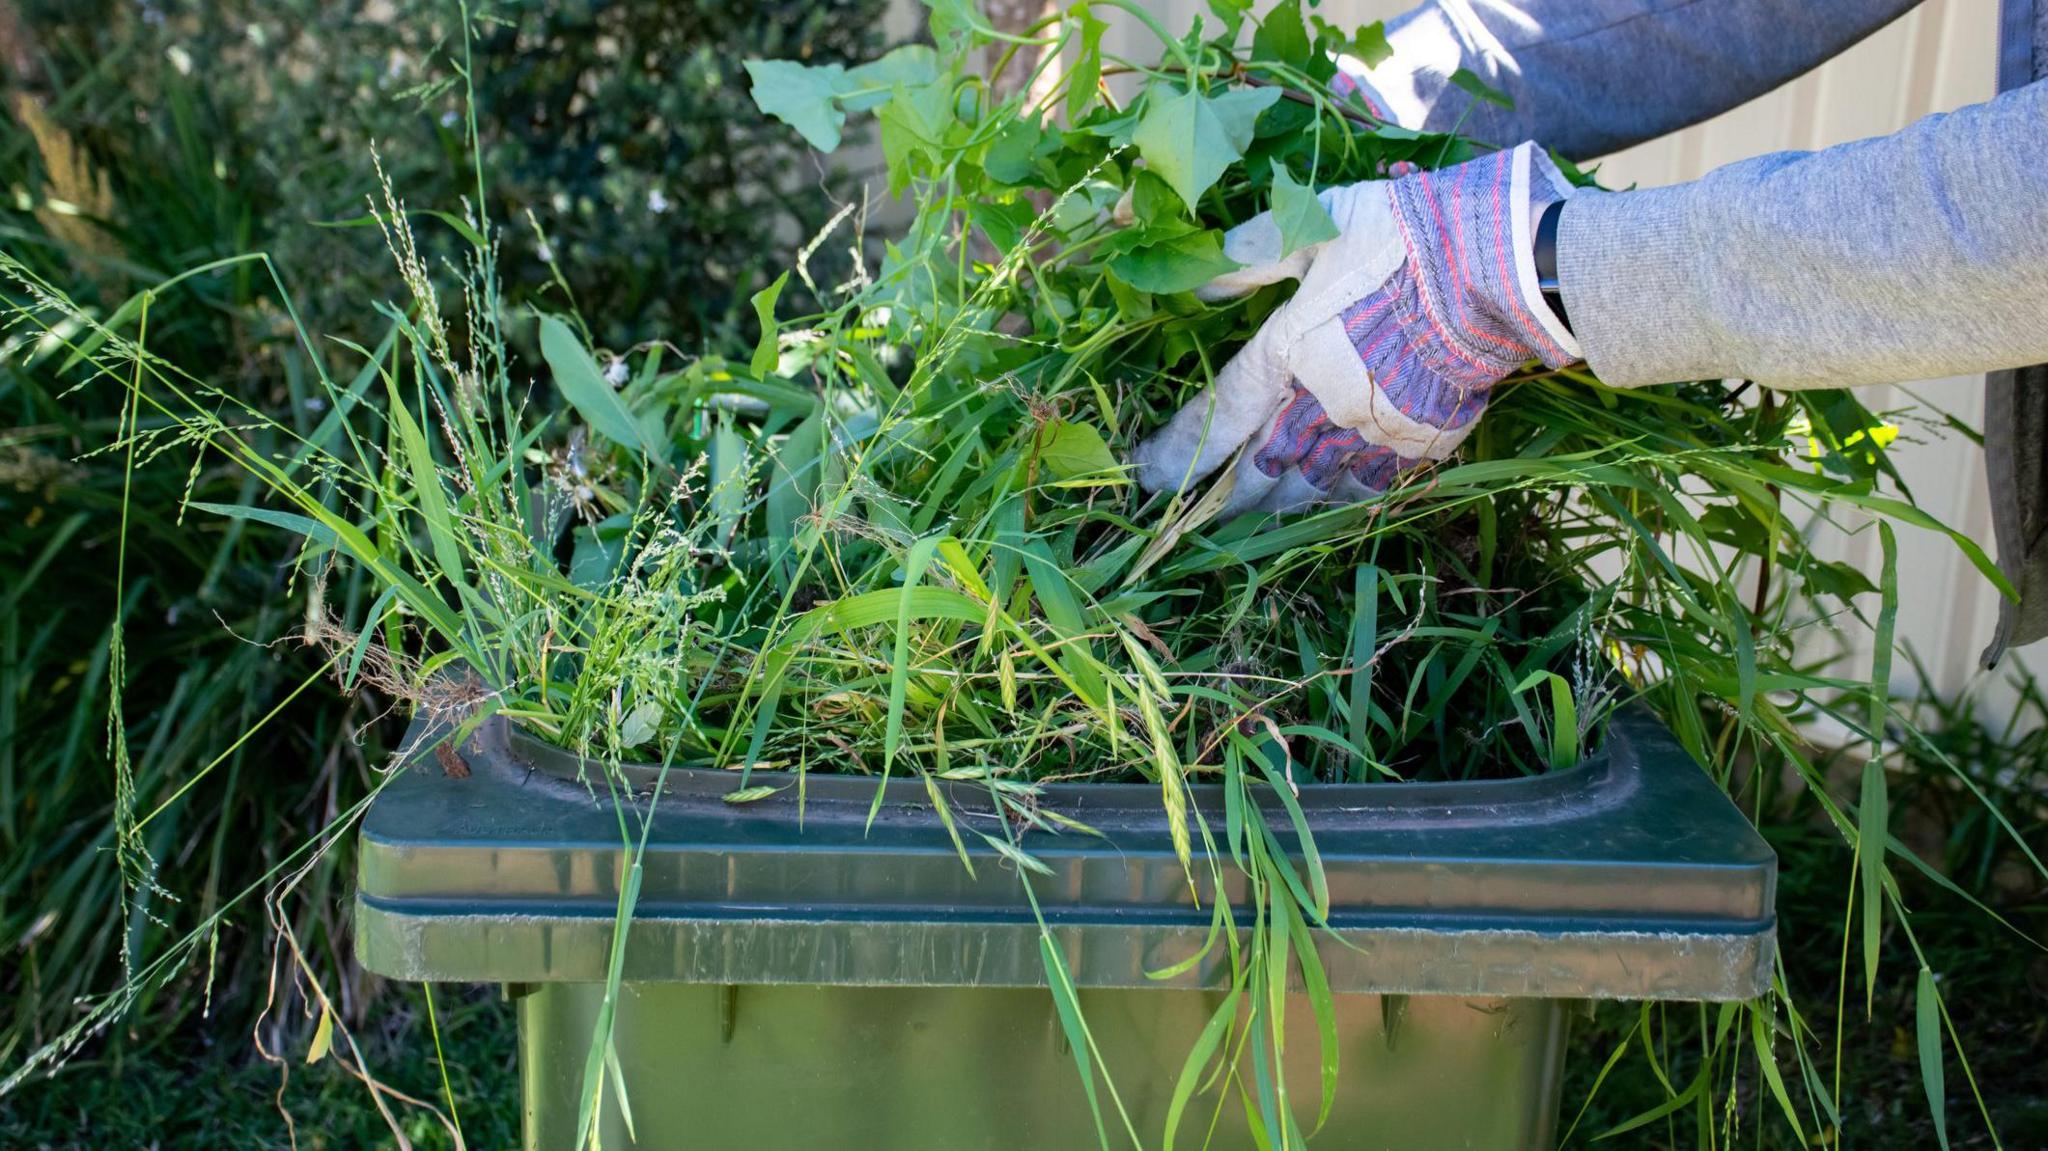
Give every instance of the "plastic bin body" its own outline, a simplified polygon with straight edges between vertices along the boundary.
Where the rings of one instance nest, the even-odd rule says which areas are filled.
[[[892,783],[880,815],[866,827],[874,780],[754,774],[747,782],[791,785],[766,801],[726,804],[736,773],[672,771],[655,811],[625,953],[614,1036],[639,1146],[1072,1149],[1096,1145],[1093,1120],[1045,984],[1036,925],[1014,870],[986,853],[968,875],[918,781]],[[1655,722],[1634,711],[1615,718],[1602,752],[1572,771],[1510,782],[1306,786],[1301,792],[1332,889],[1331,931],[1317,941],[1337,1002],[1340,1054],[1338,1100],[1317,1144],[1398,1151],[1547,1148],[1554,1143],[1562,1054],[1574,1002],[1590,998],[1728,1000],[1765,992],[1773,957],[1775,860],[1743,816]],[[505,983],[519,999],[522,1097],[529,1148],[572,1148],[585,1057],[608,966],[625,860],[616,813],[575,779],[575,761],[492,723],[460,749],[470,775],[449,777],[427,752],[373,804],[364,824],[357,911],[358,955],[368,969],[399,979]],[[1172,981],[1148,977],[1198,952],[1210,927],[1206,869],[1196,906],[1150,785],[1051,787],[1041,800],[1103,831],[1103,837],[1033,834],[1023,845],[1052,870],[1033,889],[1080,992],[1081,1007],[1141,1140],[1155,1147],[1182,1062],[1229,978],[1222,948]],[[1316,1025],[1298,996],[1288,1014],[1287,1077],[1304,1129],[1313,1126],[1319,1086]],[[1198,1094],[1182,1123],[1180,1144],[1196,1147],[1220,1104],[1213,1148],[1250,1147],[1235,1090]],[[992,820],[983,791],[967,783],[948,787],[956,821]],[[628,1146],[623,1117],[608,1103],[605,1145]],[[1194,806],[1220,823],[1220,795],[1194,787]],[[1224,896],[1242,901],[1241,878],[1226,864]],[[1121,1124],[1104,1095],[1113,1143]]]
[[[1086,1098],[1047,991],[1034,988],[741,986],[647,982],[624,986],[614,1034],[641,1147],[795,1149],[944,1148],[960,1151],[1083,1150],[1099,1146]],[[1337,996],[1341,1087],[1326,1130],[1311,1142],[1356,1151],[1470,1148],[1503,1151],[1552,1146],[1569,1005],[1559,1000],[1353,994]],[[1146,1147],[1157,1147],[1180,1065],[1221,996],[1196,990],[1082,989],[1078,1001]],[[547,983],[520,1000],[521,1074],[528,1148],[573,1148],[581,1073],[603,986]],[[1309,1004],[1298,996],[1290,1006],[1287,1076],[1303,1131],[1313,1126],[1319,1099],[1319,1053]],[[1217,1107],[1214,1092],[1196,1097],[1183,1120],[1177,1146],[1232,1151],[1254,1147],[1233,1091],[1211,1141],[1203,1138]],[[616,1105],[607,1107],[603,1146],[633,1147]],[[1114,1146],[1130,1146],[1106,1097],[1103,1103]]]

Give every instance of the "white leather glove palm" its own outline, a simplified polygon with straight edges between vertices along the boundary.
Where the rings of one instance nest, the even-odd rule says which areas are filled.
[[[1449,456],[1470,431],[1495,384],[1531,358],[1559,367],[1580,358],[1575,341],[1542,299],[1537,288],[1529,230],[1534,211],[1570,194],[1570,187],[1542,151],[1527,143],[1449,169],[1330,189],[1319,196],[1338,228],[1338,237],[1282,256],[1278,226],[1266,213],[1227,234],[1225,254],[1243,266],[1197,291],[1204,300],[1228,299],[1283,279],[1300,279],[1300,287],[1196,398],[1134,452],[1140,485],[1152,491],[1182,488],[1202,479],[1246,445],[1223,517],[1251,511],[1285,512],[1328,500],[1357,500],[1385,490],[1402,470]]]

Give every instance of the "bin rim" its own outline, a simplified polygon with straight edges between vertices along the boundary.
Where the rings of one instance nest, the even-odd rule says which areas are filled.
[[[1152,976],[1203,951],[1216,897],[1241,901],[1245,879],[1229,861],[1182,870],[1155,785],[1079,784],[1049,786],[1038,801],[1101,831],[1101,836],[1028,832],[1022,845],[1050,874],[1032,876],[1035,913],[1013,865],[978,842],[997,816],[980,781],[939,784],[978,866],[970,874],[920,779],[890,781],[876,810],[874,777],[754,772],[744,782],[785,790],[745,804],[724,801],[743,781],[739,772],[673,768],[651,815],[624,969],[628,979],[708,982],[1010,986],[1042,983],[1039,913],[1080,986],[1212,986],[1228,975],[1222,950],[1167,981]],[[1628,709],[1612,718],[1604,746],[1579,767],[1526,779],[1443,783],[1303,784],[1299,795],[1331,889],[1331,915],[1317,942],[1336,991],[1706,999],[1747,999],[1768,989],[1775,938],[1775,857],[1740,811],[1646,710]],[[358,865],[358,955],[368,969],[396,978],[520,982],[604,979],[622,883],[635,855],[602,786],[576,781],[574,759],[497,721],[487,721],[459,747],[466,777],[447,774],[430,725],[416,725],[406,765],[365,814]],[[1258,788],[1280,850],[1300,851],[1278,795]],[[1190,806],[1220,828],[1222,788],[1206,784],[1187,788]]]

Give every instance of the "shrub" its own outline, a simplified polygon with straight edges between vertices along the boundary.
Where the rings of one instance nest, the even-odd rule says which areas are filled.
[[[179,499],[240,504],[256,494],[247,477],[173,456],[103,451],[129,406],[114,380],[69,393],[68,353],[1,331],[0,402],[10,421],[0,453],[0,643],[0,973],[0,992],[18,1005],[0,1032],[0,1057],[17,1056],[77,1016],[76,998],[119,983],[124,955],[153,956],[273,869],[368,790],[378,753],[375,698],[340,704],[323,690],[305,691],[248,739],[240,738],[321,667],[296,643],[267,647],[301,622],[292,538],[258,522],[224,525],[177,513]],[[152,300],[147,345],[167,362],[201,367],[208,387],[276,424],[252,433],[266,453],[315,428],[327,402],[271,276],[273,267],[323,335],[360,336],[396,282],[376,228],[313,226],[364,215],[372,145],[421,202],[458,213],[475,180],[462,130],[442,117],[465,103],[449,59],[462,45],[456,3],[435,2],[0,0],[8,86],[0,106],[0,188],[13,189],[0,246],[31,274],[61,283],[84,313],[126,324],[141,314],[123,302],[191,268],[232,260]],[[622,345],[657,334],[685,348],[718,339],[774,248],[825,210],[819,182],[801,174],[800,148],[752,112],[736,62],[744,46],[834,60],[867,51],[880,3],[532,2],[480,9],[475,62],[490,211],[520,241],[503,246],[512,308],[532,299],[563,308],[569,291],[600,333]],[[251,910],[227,924],[218,964],[149,1001],[151,1017],[166,1025],[201,1008],[200,980],[213,979],[212,1015],[238,1033],[261,1002],[263,948],[263,922]],[[348,857],[336,852],[316,869],[288,921],[309,950],[346,954],[333,911]],[[110,618],[127,630],[119,692],[133,777],[113,771],[107,746]],[[544,266],[524,220],[528,209],[549,230],[560,278]],[[461,255],[459,231],[424,219],[430,254]],[[344,579],[325,589],[343,614],[366,608]],[[132,821],[164,809],[123,844],[115,824],[124,804]],[[8,304],[35,306],[24,283],[0,285]],[[141,896],[124,908],[117,858]]]

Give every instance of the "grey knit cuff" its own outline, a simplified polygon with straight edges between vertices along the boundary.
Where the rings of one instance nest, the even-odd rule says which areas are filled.
[[[1684,223],[1686,187],[1602,194],[1587,190],[1569,200],[1558,224],[1558,276],[1568,315],[1588,364],[1609,385],[1627,387],[1726,376],[1727,358],[1716,353],[1716,335],[1696,294],[1698,250]]]

